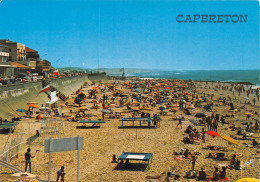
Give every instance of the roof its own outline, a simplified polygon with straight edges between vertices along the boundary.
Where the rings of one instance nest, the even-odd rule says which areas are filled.
[[[29,67],[16,62],[14,62],[10,63],[10,64],[19,68],[29,68]]]
[[[37,53],[39,52],[37,51],[36,51],[28,47],[26,47],[26,52]]]

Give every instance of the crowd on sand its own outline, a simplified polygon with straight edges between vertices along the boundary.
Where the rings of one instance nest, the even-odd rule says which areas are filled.
[[[94,81],[92,84],[93,88],[84,93],[84,87],[89,86],[86,82],[77,92],[73,104],[69,106],[68,102],[65,103],[66,107],[72,107],[77,103],[79,108],[84,103],[86,99],[92,99],[93,104],[90,109],[96,109],[100,108],[108,110],[102,113],[102,120],[105,121],[105,114],[108,113],[108,119],[115,118],[120,119],[123,113],[117,112],[117,108],[126,107],[132,118],[139,116],[142,118],[151,118],[150,114],[144,111],[152,111],[154,107],[158,107],[160,112],[152,115],[153,120],[148,121],[148,127],[152,125],[149,123],[153,121],[155,127],[162,117],[168,114],[166,110],[173,112],[173,119],[178,121],[177,127],[182,128],[182,121],[185,120],[185,115],[191,115],[192,110],[196,108],[201,108],[201,113],[194,114],[198,121],[190,120],[191,124],[184,130],[182,143],[187,144],[196,144],[205,143],[205,134],[211,135],[211,131],[217,132],[219,128],[229,124],[229,130],[237,132],[233,139],[238,139],[251,141],[251,147],[258,149],[259,145],[253,135],[258,133],[259,124],[257,107],[246,114],[247,106],[251,106],[256,107],[256,102],[259,102],[259,89],[252,89],[252,86],[248,86],[235,84],[228,84],[218,83],[213,86],[213,82],[205,82],[205,90],[199,93],[196,86],[195,82],[190,81],[162,80],[128,80],[124,81],[111,81],[107,83],[100,83],[96,87]],[[211,158],[219,160],[229,160],[229,165],[222,166],[221,170],[217,167],[212,166],[214,170],[213,174],[208,174],[202,166],[200,171],[195,171],[195,164],[201,153],[194,153],[186,149],[181,149],[183,150],[173,153],[177,156],[176,159],[185,159],[190,160],[191,168],[183,177],[186,178],[193,178],[199,181],[228,181],[229,179],[226,175],[226,170],[241,170],[241,161],[235,157],[243,154],[232,154],[230,159],[223,158],[223,153],[216,154],[211,152],[204,158]],[[78,111],[73,113],[70,109],[71,116],[64,115],[68,121],[75,122],[84,119],[90,119],[93,115],[84,113],[89,109],[83,107]],[[228,118],[234,118],[237,112],[245,112],[245,127],[238,126],[234,123],[229,123]],[[168,172],[165,181],[170,181],[171,177],[177,180],[182,176],[177,172]],[[221,94],[217,98],[214,93],[210,94],[205,91],[212,89],[218,92],[225,91],[229,91],[230,95],[225,95]],[[207,146],[210,150],[226,151],[223,146]],[[228,106],[228,114],[217,110],[219,105]],[[239,98],[242,94],[246,94],[244,102]],[[239,107],[234,106],[237,100],[240,105]],[[196,126],[203,126],[200,132]],[[259,155],[259,150],[253,154]],[[210,113],[210,115],[204,115],[205,112]],[[249,96],[253,98],[251,103]],[[231,139],[230,144],[234,143]],[[125,90],[131,90],[126,93]]]
[[[178,144],[178,150],[172,151],[174,159],[177,165],[181,167],[156,175],[146,173],[145,181],[183,181],[187,180],[208,181],[234,181],[237,176],[233,176],[233,171],[237,171],[241,170],[243,155],[248,156],[255,159],[254,167],[256,171],[259,166],[259,131],[259,88],[255,89],[251,86],[239,84],[231,83],[210,82],[161,79],[136,79],[116,80],[111,80],[106,82],[96,81],[84,83],[77,91],[70,96],[69,100],[59,105],[53,105],[51,109],[56,109],[55,113],[57,113],[57,107],[61,107],[59,115],[64,119],[65,125],[82,120],[101,120],[105,123],[124,118],[149,118],[142,122],[144,127],[156,129],[161,128],[165,122],[174,122],[171,132],[179,131],[181,136],[176,137],[181,144]],[[220,145],[216,142],[216,138],[222,139],[226,145]],[[236,153],[238,148],[245,148],[247,153]],[[258,178],[259,173],[253,173],[247,177]],[[221,165],[210,165],[212,160],[217,161]],[[112,162],[118,163],[113,154]],[[140,126],[136,126],[137,128],[144,129]],[[195,151],[195,148],[201,148]],[[130,169],[132,166],[127,165]],[[221,134],[225,132],[225,136]],[[184,165],[183,161],[187,161]]]

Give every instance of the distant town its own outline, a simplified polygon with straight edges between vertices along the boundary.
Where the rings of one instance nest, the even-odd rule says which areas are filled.
[[[48,60],[42,60],[38,52],[38,51],[28,47],[22,43],[10,41],[9,39],[0,39],[0,85],[14,84],[16,83],[42,80],[44,78],[54,78],[68,76],[72,76],[85,73],[84,71],[78,72],[59,72],[59,70],[55,69]]]

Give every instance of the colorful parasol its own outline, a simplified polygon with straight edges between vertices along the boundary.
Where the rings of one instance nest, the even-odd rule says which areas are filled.
[[[255,178],[242,178],[236,181],[234,182],[260,182],[260,180]]]
[[[206,133],[212,136],[220,136],[217,132],[213,131],[207,131]]]
[[[232,138],[228,136],[221,136],[222,138],[231,143],[238,145],[238,142]]]
[[[27,106],[34,108],[39,108],[39,106],[35,104],[31,104]]]

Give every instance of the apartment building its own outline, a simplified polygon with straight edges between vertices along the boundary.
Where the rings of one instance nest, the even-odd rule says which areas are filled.
[[[3,76],[12,75],[14,71],[14,67],[7,62],[7,61],[9,57],[8,46],[5,45],[0,43],[0,76]]]
[[[5,45],[9,47],[8,48],[9,56],[8,61],[17,62],[22,61],[26,61],[26,46],[23,44],[17,42],[13,42],[8,39],[0,39],[0,43]]]

